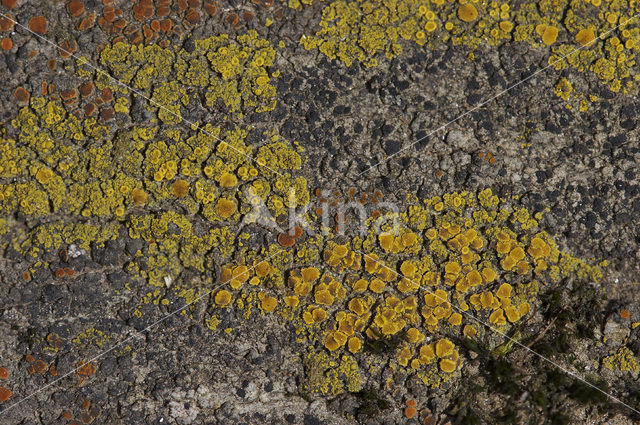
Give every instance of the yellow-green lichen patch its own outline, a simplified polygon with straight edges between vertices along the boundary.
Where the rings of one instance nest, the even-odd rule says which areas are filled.
[[[275,88],[271,83],[277,72],[270,74],[269,69],[273,64],[275,52],[268,41],[259,37],[254,30],[233,38],[223,34],[193,41],[193,47],[190,51],[180,48],[163,48],[156,45],[133,45],[119,42],[104,48],[100,55],[100,62],[113,77],[150,97],[152,101],[150,108],[156,111],[161,122],[172,125],[181,121],[180,104],[187,105],[191,96],[199,97],[204,93],[205,107],[214,108],[220,103],[230,112],[254,110],[258,112],[275,109]],[[109,87],[113,90],[121,90],[120,86],[106,77],[97,75],[97,89]],[[120,109],[126,102],[122,100],[120,104]]]
[[[638,362],[632,350],[627,347],[622,347],[613,354],[604,358],[602,361],[602,366],[609,370],[618,370],[624,372],[637,373],[639,369]]]
[[[637,19],[631,19],[640,9],[637,2],[624,0],[593,3],[576,0],[552,1],[548,0],[512,5],[498,1],[482,2],[463,0],[455,1],[427,0],[335,0],[323,8],[319,29],[312,34],[303,35],[300,42],[307,49],[316,48],[327,57],[340,60],[348,66],[357,61],[368,67],[377,65],[381,57],[391,58],[401,52],[402,44],[410,41],[433,48],[443,44],[467,46],[473,50],[482,42],[495,46],[510,42],[525,41],[533,47],[550,50],[549,63],[558,70],[570,66],[581,72],[591,71],[614,91],[629,88],[633,80],[632,70],[640,44],[640,25]]]
[[[223,267],[222,276],[236,296],[248,292],[256,294],[255,305],[265,313],[275,310],[283,320],[292,321],[298,328],[298,341],[309,343],[313,359],[323,358],[322,379],[315,391],[330,393],[341,386],[326,384],[326,376],[342,376],[334,370],[342,356],[354,356],[359,359],[390,361],[402,373],[413,374],[429,386],[437,386],[453,378],[464,364],[453,341],[462,337],[472,337],[494,348],[505,342],[492,331],[509,332],[538,305],[537,295],[542,285],[552,285],[562,277],[599,280],[601,273],[600,268],[559,251],[551,237],[538,227],[539,214],[533,216],[524,208],[511,206],[510,202],[485,190],[475,194],[467,192],[454,193],[415,202],[397,217],[399,226],[382,225],[381,234],[374,219],[369,219],[367,236],[348,239],[330,233],[320,236],[321,258],[309,264],[308,259],[294,255],[284,262],[269,260],[269,270],[276,275],[286,277],[283,286],[256,276],[258,272],[233,261]],[[266,309],[264,303],[267,297],[275,297],[274,302]],[[242,280],[233,276],[246,272]],[[256,256],[247,266],[261,260]],[[263,295],[265,287],[274,291]],[[252,279],[256,279],[255,285],[247,285]]]
[[[265,135],[267,141],[256,149],[245,144],[246,130],[237,127],[223,132],[207,123],[201,131],[183,128],[169,118],[161,125],[133,126],[112,135],[108,127],[100,125],[91,117],[81,121],[69,114],[56,102],[33,96],[29,105],[22,108],[12,123],[14,138],[3,137],[0,141],[0,210],[5,217],[23,214],[28,226],[12,233],[2,242],[35,259],[44,252],[51,252],[65,245],[74,244],[85,250],[116,238],[124,228],[132,239],[142,239],[145,252],[134,253],[124,267],[131,275],[141,277],[154,286],[171,286],[185,269],[199,274],[215,269],[215,262],[230,258],[240,240],[234,228],[258,203],[274,217],[286,209],[287,205],[304,206],[309,200],[305,179],[296,174],[302,167],[300,149],[272,132]],[[215,273],[203,277],[204,285],[214,283]],[[290,190],[295,190],[293,199],[288,196]],[[212,143],[210,134],[219,139]]]

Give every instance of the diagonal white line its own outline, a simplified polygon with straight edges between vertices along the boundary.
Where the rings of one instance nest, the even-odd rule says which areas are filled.
[[[434,292],[425,289],[425,292],[433,295],[438,299],[449,304],[453,308],[466,316],[488,328],[492,331],[500,335],[511,342],[539,357],[567,374],[577,379],[615,401],[616,402],[632,410],[640,415],[640,411],[632,407],[624,402],[587,381],[576,373],[565,368],[541,354],[540,354],[504,333],[494,327],[490,324],[485,322],[469,313],[454,305],[447,299],[440,297]],[[377,259],[365,253],[359,251],[355,251],[365,256],[394,273],[398,274],[416,286],[424,289],[424,286],[422,286],[406,276],[396,271]]]
[[[248,273],[256,267],[260,262],[267,261],[285,250],[279,249],[277,252],[261,260],[255,265],[249,268],[245,271],[239,274],[233,276],[224,282],[214,286],[211,290],[199,296],[195,299],[187,304],[167,314],[149,325],[140,331],[136,330],[127,337],[111,347],[86,361],[85,363],[91,363],[105,356],[117,348],[131,340],[137,335],[143,335],[151,329],[175,315],[193,305],[206,297],[210,296],[214,291],[220,288],[235,278]],[[43,386],[27,396],[24,397],[0,411],[0,416],[29,399],[54,385],[63,379],[77,372],[81,366],[68,371],[53,381]]]
[[[42,40],[69,55],[100,74],[105,76],[119,85],[125,88],[131,92],[143,98],[152,104],[169,113],[179,119],[184,123],[186,123],[196,130],[220,142],[226,143],[228,147],[255,163],[261,167],[265,168],[278,175],[284,177],[281,173],[247,155],[230,144],[225,142],[216,136],[206,131],[200,126],[194,122],[180,116],[163,105],[146,96],[141,92],[122,82],[96,66],[89,62],[86,58],[82,58],[67,50],[16,21],[10,17],[0,12],[0,16],[10,20],[17,26],[25,30]]]
[[[448,122],[444,124],[403,148],[382,160],[377,162],[355,176],[354,180],[372,169],[386,162],[420,142],[439,132],[455,122],[477,110],[518,86],[528,81],[535,76],[545,71],[551,67],[571,56],[594,43],[599,39],[603,39],[606,36],[620,27],[627,24],[638,17],[640,12],[627,20],[619,24],[610,30],[582,46],[533,73],[529,76],[499,92],[493,96],[485,100],[478,105],[470,109]]]

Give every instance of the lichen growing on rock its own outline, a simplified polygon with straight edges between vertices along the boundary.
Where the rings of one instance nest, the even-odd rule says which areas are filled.
[[[549,49],[549,64],[559,70],[569,66],[581,72],[589,70],[614,91],[626,88],[636,79],[630,71],[635,64],[640,42],[640,23],[633,16],[640,12],[640,6],[634,1],[559,1],[542,0],[514,5],[500,1],[482,2],[463,0],[457,2],[433,0],[335,0],[324,7],[318,29],[312,34],[303,35],[299,42],[307,49],[317,49],[331,59],[339,59],[349,67],[355,60],[367,67],[377,66],[381,55],[389,59],[401,53],[403,41],[433,48],[443,45],[464,45],[473,50],[481,43],[496,46],[509,42],[525,41],[535,48]]]
[[[283,230],[289,210],[307,206],[312,198],[303,172],[303,152],[295,142],[282,139],[275,131],[266,133],[259,147],[246,143],[247,127],[231,124],[224,128],[204,123],[200,129],[182,124],[183,107],[193,107],[194,94],[204,93],[205,107],[221,107],[238,118],[241,112],[274,109],[275,88],[271,84],[274,50],[252,31],[232,39],[225,35],[194,41],[192,49],[129,45],[121,42],[103,48],[100,62],[118,79],[152,98],[145,111],[155,118],[114,131],[110,124],[68,113],[60,103],[33,95],[11,123],[11,138],[3,132],[0,142],[0,210],[6,217],[24,216],[26,225],[14,232],[3,231],[2,244],[33,258],[32,269],[48,266],[38,258],[74,243],[82,249],[97,248],[121,235],[140,243],[123,266],[126,272],[150,285],[131,314],[141,318],[143,304],[167,306],[171,294],[190,304],[210,293],[205,326],[217,330],[224,312],[238,310],[244,319],[256,313],[292,323],[298,330],[297,340],[306,345],[306,365],[312,373],[314,391],[334,394],[361,389],[361,379],[374,364],[389,363],[397,373],[412,374],[433,388],[458,377],[465,361],[456,342],[464,337],[478,340],[493,348],[503,341],[491,329],[509,332],[530,314],[539,301],[538,292],[562,278],[599,280],[601,269],[560,251],[549,234],[539,227],[539,217],[488,190],[442,194],[428,199],[409,199],[398,215],[369,216],[364,234],[350,237],[322,229],[321,212],[306,213],[302,218],[309,226]],[[426,43],[428,33],[436,32],[434,13],[418,4],[411,24],[381,27],[356,43],[349,25],[338,44],[318,40],[319,49],[346,60],[370,60],[379,51],[395,56],[399,37]],[[451,9],[445,29],[456,16],[466,24],[486,19],[487,7],[496,9],[496,19],[508,19],[509,7],[463,4]],[[121,99],[118,113],[126,115],[135,98],[102,74],[94,76],[96,89]],[[387,25],[383,12],[358,1],[358,8],[339,11],[342,20],[362,13]],[[410,16],[403,3],[393,4],[399,15]],[[467,42],[451,27],[451,41]],[[397,219],[397,229],[384,219]],[[265,207],[268,217],[255,212]],[[417,23],[425,27],[414,34]]]
[[[259,37],[256,31],[252,30],[233,39],[223,34],[193,41],[193,48],[190,52],[181,48],[163,48],[156,45],[134,45],[118,42],[103,49],[100,55],[100,62],[114,78],[149,96],[153,101],[151,109],[157,109],[160,120],[170,125],[181,120],[180,103],[187,105],[196,93],[204,93],[206,107],[213,107],[220,101],[230,112],[255,110],[261,112],[275,108],[275,88],[271,83],[272,77],[276,77],[277,73],[270,74],[268,70],[273,64],[275,52],[268,41]],[[98,88],[110,87],[114,90],[122,88],[102,75],[98,75]],[[171,81],[157,83],[167,78]]]
[[[637,373],[639,369],[638,362],[632,350],[627,347],[621,347],[613,354],[604,358],[602,361],[602,366],[607,369],[612,370],[617,370],[625,372]]]
[[[475,194],[466,192],[447,194],[422,201],[416,200],[399,216],[400,228],[394,232],[382,225],[383,234],[375,232],[375,218],[369,218],[367,235],[363,238],[355,237],[344,243],[338,243],[339,235],[327,234],[321,242],[322,261],[311,266],[296,266],[306,261],[294,254],[287,263],[270,262],[271,273],[279,269],[287,282],[267,285],[272,296],[286,301],[274,308],[286,320],[291,320],[299,327],[299,334],[316,352],[325,350],[333,356],[355,355],[362,361],[386,353],[396,367],[415,375],[427,385],[436,386],[452,378],[463,362],[452,340],[470,336],[492,347],[504,341],[492,331],[507,332],[538,305],[537,293],[565,276],[585,280],[599,280],[601,270],[559,250],[549,235],[538,227],[538,217],[532,217],[526,209],[509,206],[509,202],[485,190]],[[243,282],[259,277],[255,271],[231,263],[222,270],[227,289],[234,297],[246,299],[249,293],[262,291],[263,279],[257,278],[255,288]]]

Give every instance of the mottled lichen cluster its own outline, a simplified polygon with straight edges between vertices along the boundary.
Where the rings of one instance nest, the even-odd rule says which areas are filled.
[[[342,60],[347,66],[356,61],[368,66],[376,66],[381,55],[391,58],[399,54],[404,40],[434,48],[442,44],[461,45],[474,49],[482,42],[495,46],[508,42],[524,41],[535,47],[550,49],[549,64],[558,70],[571,67],[580,71],[591,71],[613,91],[630,88],[636,76],[632,71],[640,45],[640,23],[631,17],[640,12],[640,6],[635,1],[619,0],[604,1],[562,0],[543,0],[511,6],[509,2],[462,0],[458,2],[439,0],[336,0],[324,7],[319,29],[313,34],[303,35],[300,41],[306,49],[316,48],[329,58]]]
[[[288,212],[306,206],[312,198],[302,171],[304,159],[296,143],[281,139],[275,131],[266,133],[259,144],[247,144],[247,128],[231,124],[224,128],[208,123],[184,122],[183,115],[200,107],[221,110],[239,121],[244,112],[273,109],[276,89],[270,84],[274,53],[268,42],[251,32],[232,39],[225,35],[194,41],[190,49],[114,43],[100,52],[100,63],[114,77],[152,100],[135,99],[127,88],[78,61],[78,76],[113,94],[114,108],[126,124],[116,130],[106,121],[70,113],[60,102],[33,95],[0,136],[0,232],[2,244],[30,258],[29,273],[48,267],[47,256],[66,246],[88,251],[118,237],[138,242],[127,246],[130,256],[123,267],[131,277],[149,284],[136,303],[168,306],[175,297],[190,303],[211,292],[205,325],[215,330],[220,324],[219,309],[233,309],[246,319],[255,313],[276,314],[298,327],[298,340],[309,348],[304,354],[311,392],[358,391],[361,373],[373,374],[387,360],[397,371],[418,376],[426,385],[437,386],[455,376],[463,361],[454,340],[475,337],[495,346],[500,340],[484,324],[506,333],[527,316],[536,304],[538,291],[564,277],[599,280],[600,269],[559,251],[551,237],[537,226],[539,218],[488,191],[452,193],[424,200],[408,198],[397,215],[376,210],[366,221],[364,234],[342,235],[323,226],[323,208],[303,214],[291,235],[286,231]],[[77,336],[77,343],[103,344],[109,337],[98,330]],[[143,103],[138,117],[132,119],[133,101]],[[460,17],[467,20],[473,15],[468,6]],[[141,307],[131,313],[141,318]]]
[[[124,228],[131,239],[144,242],[124,266],[130,275],[158,288],[141,297],[138,304],[169,304],[168,297],[179,296],[189,304],[211,288],[211,310],[205,324],[214,330],[219,324],[217,309],[235,308],[247,319],[253,312],[276,313],[297,325],[300,341],[308,344],[312,352],[325,351],[324,356],[343,358],[338,364],[365,364],[362,359],[381,358],[375,346],[394,340],[390,354],[394,365],[434,387],[456,375],[462,360],[453,341],[463,337],[495,341],[483,322],[505,333],[530,312],[540,288],[565,276],[598,280],[601,270],[558,250],[550,236],[538,228],[539,215],[532,217],[526,209],[513,207],[487,190],[475,194],[462,192],[424,200],[407,199],[407,208],[398,215],[377,211],[367,218],[365,235],[344,235],[321,232],[322,209],[304,215],[305,229],[296,227],[295,244],[283,244],[273,230],[288,212],[311,202],[306,180],[299,174],[304,161],[298,148],[270,133],[259,147],[247,146],[243,128],[224,131],[207,124],[203,132],[183,130],[168,120],[162,125],[135,126],[115,134],[91,118],[80,121],[54,102],[34,97],[12,123],[16,138],[2,137],[0,207],[5,217],[24,216],[29,228],[9,232],[10,219],[3,219],[3,232],[14,249],[34,258],[31,270],[46,266],[39,255],[73,243],[86,250],[116,237]],[[240,229],[241,224],[260,223],[273,242],[264,246],[250,243],[251,233]],[[347,385],[331,385],[332,390],[357,388],[353,380],[363,372],[356,366]],[[264,207],[273,223],[254,213]],[[336,379],[347,376],[344,372],[331,374]],[[200,283],[197,288],[191,285],[194,275]]]
[[[205,98],[204,107],[213,108],[219,100],[231,113],[241,110],[261,112],[275,108],[275,89],[270,80],[279,73],[269,74],[267,69],[272,65],[275,52],[268,41],[258,37],[254,30],[230,40],[227,33],[193,41],[193,48],[188,51],[184,49],[164,48],[154,45],[132,45],[119,42],[102,50],[99,59],[111,76],[151,98],[161,121],[168,124],[181,122],[181,105],[186,106],[201,96]],[[117,84],[104,74],[97,74],[98,88],[109,87],[127,94],[128,90]]]
[[[274,311],[297,324],[301,341],[307,341],[315,350],[322,347],[337,358],[353,355],[368,357],[380,345],[393,341],[392,364],[419,377],[427,385],[436,386],[452,377],[460,366],[461,358],[452,340],[463,338],[481,339],[490,344],[501,342],[485,324],[501,332],[507,332],[536,306],[538,292],[562,277],[573,276],[579,279],[600,279],[600,269],[559,251],[552,239],[538,227],[538,217],[532,217],[526,209],[509,207],[507,202],[486,190],[476,194],[462,192],[424,200],[409,200],[409,207],[397,217],[399,225],[381,224],[382,233],[376,231],[380,218],[369,217],[367,236],[348,237],[330,234],[307,240],[280,272],[287,276],[285,285],[263,285],[264,278],[278,270],[282,264],[268,260],[229,264],[223,267],[223,275],[229,283],[213,294],[214,304],[221,308],[246,308],[253,303],[264,313]],[[310,244],[316,248],[319,258],[310,266],[308,258],[301,254]]]
[[[625,346],[623,346],[614,353],[606,357],[602,361],[602,366],[609,370],[618,370],[622,372],[638,373],[639,369],[638,362],[632,350]]]

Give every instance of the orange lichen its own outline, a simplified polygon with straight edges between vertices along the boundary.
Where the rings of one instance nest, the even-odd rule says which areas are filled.
[[[32,31],[38,34],[42,35],[46,34],[47,30],[47,22],[44,16],[37,16],[32,18],[31,18],[28,23],[28,28]]]
[[[500,298],[509,298],[511,295],[512,289],[513,289],[511,285],[507,283],[503,283],[499,288],[497,292],[496,291],[496,296]]]
[[[520,314],[518,310],[514,307],[512,306],[508,306],[505,310],[505,314],[510,323],[513,323],[520,319]]]
[[[6,51],[10,50],[13,46],[13,43],[11,39],[7,37],[4,37],[0,42],[0,48],[5,51]]]
[[[41,373],[45,372],[47,368],[47,364],[42,360],[39,359],[34,361],[32,365],[28,368],[28,373],[31,374],[37,373]]]
[[[79,366],[76,373],[82,377],[87,377],[92,375],[97,371],[97,367],[93,364],[92,363],[88,363],[80,362]]]
[[[14,92],[14,96],[17,101],[21,103],[25,103],[29,101],[30,96],[28,92],[22,87],[17,87]]]
[[[404,410],[404,414],[406,418],[410,419],[414,417],[417,412],[415,407],[409,406],[407,406]]]
[[[504,312],[503,309],[499,308],[499,309],[493,311],[489,317],[489,321],[492,323],[499,325],[504,325],[506,324],[506,320],[504,316]]]
[[[10,398],[12,394],[12,391],[8,388],[4,387],[0,387],[0,402],[3,402]]]
[[[462,315],[459,313],[453,313],[449,316],[448,320],[449,324],[453,326],[459,326],[462,322]]]
[[[16,6],[17,2],[17,0],[2,0],[2,6],[10,10],[12,9]]]
[[[326,305],[330,305],[334,302],[334,298],[331,294],[328,289],[327,289],[322,288],[315,291],[314,299],[317,304]]]
[[[304,268],[300,270],[301,275],[303,280],[307,282],[312,282],[316,281],[319,277],[320,274],[318,269],[314,267],[307,267],[309,268]]]
[[[7,369],[3,367],[0,367],[0,379],[6,379],[9,377],[9,373]]]
[[[67,5],[67,9],[69,13],[72,17],[78,17],[83,14],[85,9],[82,1],[75,0],[71,0]]]
[[[7,15],[7,17],[0,17],[0,31],[8,31],[12,30],[14,26],[14,22],[10,15]]]
[[[623,319],[628,319],[630,316],[630,312],[628,310],[624,309],[623,308],[620,312],[620,317]]]
[[[340,331],[334,331],[329,333],[325,339],[324,346],[330,351],[334,351],[339,348],[343,346],[347,343],[347,335]]]
[[[284,296],[284,303],[289,307],[295,308],[299,303],[299,299],[298,296],[294,295],[289,295],[291,296]]]
[[[295,239],[288,233],[280,233],[278,236],[278,243],[283,247],[290,247],[294,245],[295,243]]]

